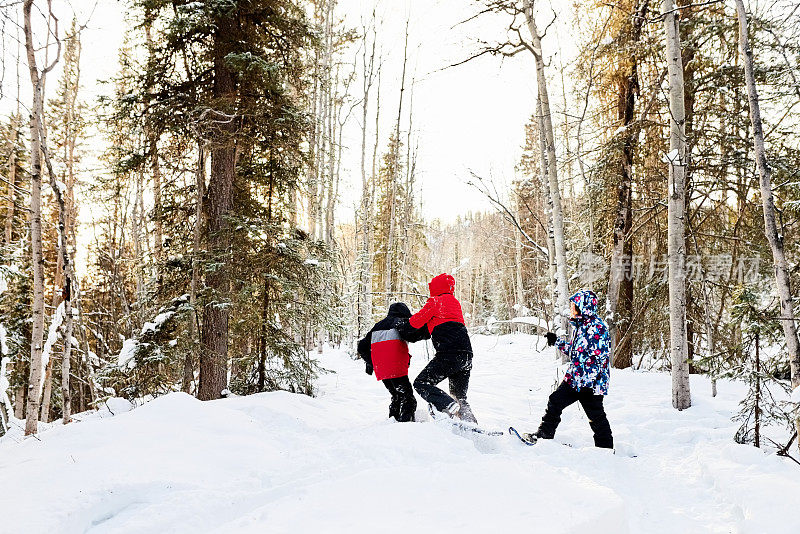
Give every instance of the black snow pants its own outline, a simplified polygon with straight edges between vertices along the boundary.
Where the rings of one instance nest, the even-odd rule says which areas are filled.
[[[389,411],[389,416],[394,418],[399,422],[405,422],[414,421],[414,416],[417,404],[408,375],[400,377],[382,380],[384,385],[391,395],[391,399]]]
[[[552,439],[561,420],[561,415],[564,409],[576,401],[580,403],[588,418],[594,437],[595,446],[603,448],[613,448],[613,439],[611,429],[603,407],[603,396],[594,394],[593,388],[586,387],[578,391],[563,381],[556,390],[549,397],[547,408],[541,424],[537,433],[541,438]]]
[[[424,400],[430,403],[439,411],[443,411],[455,401],[460,405],[458,416],[461,420],[477,423],[466,398],[472,366],[472,353],[465,351],[457,352],[437,352],[434,357],[415,379],[414,388]],[[449,395],[436,386],[446,378],[449,379]]]

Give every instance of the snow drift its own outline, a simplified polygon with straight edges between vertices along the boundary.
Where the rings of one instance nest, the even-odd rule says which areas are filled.
[[[671,408],[669,375],[613,371],[607,408],[617,447],[616,454],[593,448],[588,422],[578,406],[568,408],[556,438],[574,446],[547,441],[528,448],[513,438],[454,432],[449,422],[394,423],[387,420],[388,393],[341,350],[325,351],[322,364],[337,372],[320,378],[318,398],[276,392],[203,403],[183,393],[168,394],[131,411],[123,402],[67,427],[55,425],[36,440],[10,435],[0,440],[0,531],[34,533],[245,532],[468,532],[509,531],[640,533],[743,532],[797,533],[800,529],[800,473],[796,465],[752,447],[731,443],[737,426],[730,419],[745,391],[739,383],[721,382],[717,399],[710,397],[710,386],[700,377],[692,377],[694,407],[680,413]],[[536,336],[515,335],[499,337],[473,336],[476,354],[469,398],[482,427],[504,430],[510,423],[523,430],[535,429],[559,371],[555,354]],[[412,376],[426,363],[426,345],[416,344],[412,361]]]

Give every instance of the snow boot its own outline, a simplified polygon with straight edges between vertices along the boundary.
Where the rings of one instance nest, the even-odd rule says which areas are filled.
[[[553,436],[548,436],[541,432],[541,430],[537,430],[536,432],[530,433],[522,433],[522,438],[532,443],[536,443],[538,440],[545,439],[553,439]]]
[[[456,415],[456,417],[462,421],[473,424],[477,425],[478,423],[476,418],[473,413],[469,404],[464,400],[457,401],[459,405],[459,409]]]
[[[529,442],[531,443],[535,443],[538,441],[539,437],[536,433],[525,433],[521,434],[521,436],[524,440]]]
[[[457,416],[459,412],[461,407],[460,405],[456,400],[449,405],[445,408],[444,412],[452,418],[456,417]]]
[[[436,408],[432,403],[428,403],[428,410],[432,420],[441,420],[446,418],[449,419],[457,419],[457,415],[460,409],[459,403],[455,402],[451,402],[444,410],[440,410]]]

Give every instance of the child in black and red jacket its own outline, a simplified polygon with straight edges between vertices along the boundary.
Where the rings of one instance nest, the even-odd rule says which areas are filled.
[[[393,417],[399,422],[414,421],[414,415],[417,405],[408,376],[410,361],[407,341],[413,342],[431,337],[425,329],[405,329],[402,336],[397,328],[398,323],[412,316],[406,304],[401,302],[390,305],[387,317],[375,324],[365,337],[359,341],[357,350],[362,359],[366,362],[366,372],[370,375],[374,373],[377,380],[381,381],[390,393],[391,397],[389,417]]]
[[[468,422],[478,423],[467,401],[467,393],[472,365],[473,352],[469,336],[466,328],[460,303],[453,295],[455,282],[451,275],[445,273],[433,278],[429,284],[430,296],[423,308],[406,322],[401,323],[398,328],[401,333],[426,327],[431,336],[436,354],[414,381],[414,387],[420,396],[439,411]],[[446,378],[449,379],[450,396],[436,386]]]

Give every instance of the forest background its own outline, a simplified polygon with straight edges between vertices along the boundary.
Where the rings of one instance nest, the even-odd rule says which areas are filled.
[[[798,423],[796,405],[773,399],[771,392],[797,387],[799,359],[792,289],[797,287],[798,148],[797,107],[800,102],[800,9],[790,1],[726,2],[482,2],[204,1],[60,2],[2,0],[2,249],[0,276],[3,426],[26,419],[26,429],[91,408],[110,396],[144,399],[181,389],[204,399],[278,389],[311,394],[320,369],[313,356],[326,343],[351,345],[398,299],[417,309],[425,300],[431,275],[452,272],[471,332],[565,330],[565,297],[587,285],[599,294],[614,335],[614,366],[672,372],[674,407],[689,407],[688,373],[745,379],[753,385],[742,405],[739,441],[758,443],[762,421],[785,426],[787,445]]]

